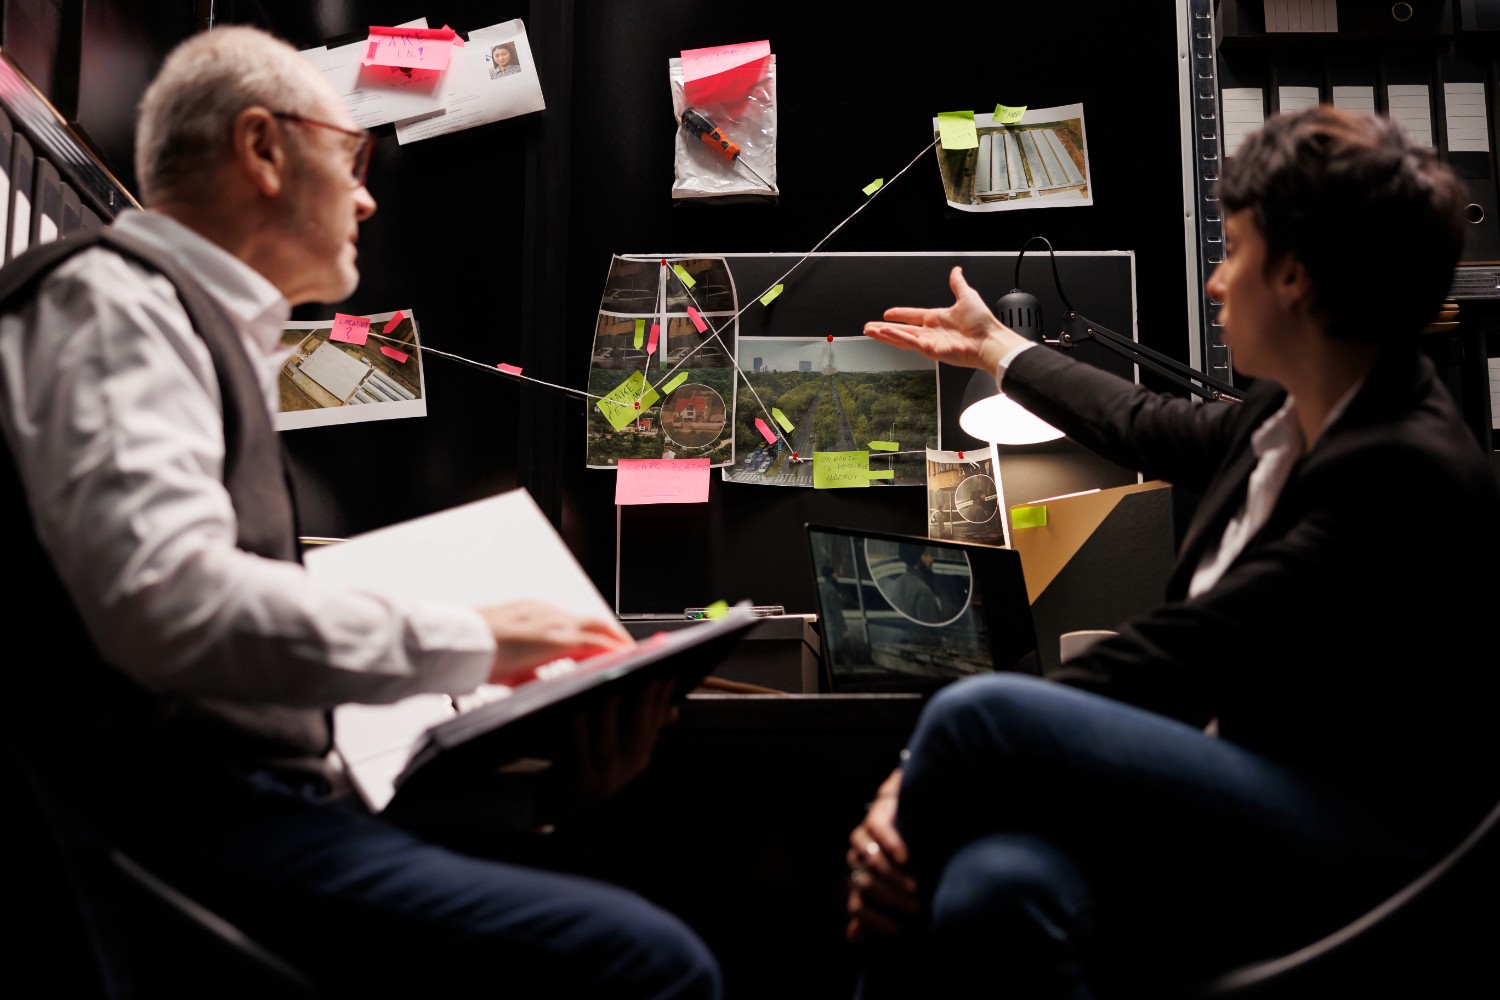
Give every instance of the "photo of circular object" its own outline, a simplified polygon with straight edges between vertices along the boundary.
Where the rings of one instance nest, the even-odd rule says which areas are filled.
[[[865,558],[877,589],[892,609],[911,621],[928,626],[948,625],[967,612],[973,590],[972,570],[966,554],[938,546],[928,546],[915,542],[899,543],[868,538],[865,542]]]
[[[697,448],[712,444],[720,436],[726,424],[727,410],[722,397],[716,390],[704,384],[688,382],[678,387],[662,402],[660,422],[663,434],[672,443],[681,448]]]
[[[974,523],[986,523],[998,515],[998,490],[995,482],[991,476],[983,474],[975,474],[963,479],[955,489],[955,506],[960,515],[967,521]]]

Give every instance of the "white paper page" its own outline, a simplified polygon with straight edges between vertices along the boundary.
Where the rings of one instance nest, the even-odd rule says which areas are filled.
[[[398,143],[405,144],[544,109],[545,105],[524,25],[521,18],[469,32],[467,45],[455,50],[445,77],[441,114],[414,121],[398,121],[395,126]],[[495,46],[509,44],[516,53],[516,70],[492,77],[491,52]]]
[[[332,49],[325,47],[304,50],[300,53],[311,62],[336,89],[357,125],[364,128],[441,112],[446,73],[415,73],[409,76],[384,66],[364,67],[361,61],[367,42],[362,40]],[[425,17],[390,27],[427,28],[429,23]]]
[[[532,597],[588,617],[612,620],[615,614],[527,491],[518,489],[309,550],[303,559],[313,577],[333,584],[376,592],[402,602],[427,600],[481,607]],[[335,742],[357,788],[373,810],[383,809],[394,794],[393,781],[403,768],[417,739],[432,725],[454,715],[450,699],[441,695],[417,695],[391,705],[344,705],[335,710]],[[486,688],[491,698],[504,692]]]

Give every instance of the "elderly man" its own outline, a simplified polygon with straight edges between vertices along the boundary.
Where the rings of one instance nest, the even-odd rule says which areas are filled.
[[[629,643],[618,622],[591,621],[534,601],[478,610],[432,604],[398,607],[369,594],[330,589],[309,578],[297,558],[293,514],[272,422],[282,326],[294,304],[341,301],[357,287],[357,230],[377,207],[364,183],[374,138],[356,129],[337,93],[292,47],[254,28],[225,26],[191,38],[170,55],[140,105],[136,157],[145,211],[127,211],[103,232],[38,247],[0,272],[0,423],[37,536],[18,555],[34,601],[73,616],[46,660],[32,664],[7,701],[15,707],[67,704],[67,727],[12,710],[7,732],[120,843],[304,969],[330,992],[449,993],[458,985],[492,980],[507,995],[718,997],[722,978],[705,945],[675,918],[619,887],[457,853],[362,811],[330,749],[330,709],[345,702],[387,703],[418,692],[462,694],[507,671]],[[659,730],[673,718],[669,688],[657,686],[635,702],[609,705],[581,727],[580,751],[592,794],[609,795],[644,769]]]

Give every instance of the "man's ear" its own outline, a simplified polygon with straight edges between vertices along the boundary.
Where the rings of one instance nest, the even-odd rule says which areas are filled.
[[[248,178],[262,196],[272,199],[281,193],[285,182],[285,170],[288,160],[284,134],[270,112],[260,107],[250,107],[236,115],[232,124],[232,158],[236,168],[244,176]]]

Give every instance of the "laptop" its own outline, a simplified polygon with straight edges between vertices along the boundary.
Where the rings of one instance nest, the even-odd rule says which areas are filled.
[[[1019,553],[1012,549],[960,541],[809,523],[805,527],[816,582],[822,685],[828,692],[929,692],[963,677],[1000,670],[1035,670],[1036,632]]]

